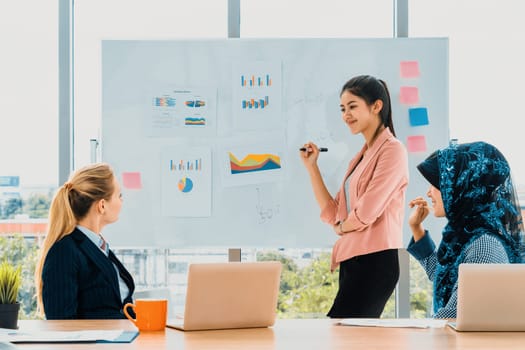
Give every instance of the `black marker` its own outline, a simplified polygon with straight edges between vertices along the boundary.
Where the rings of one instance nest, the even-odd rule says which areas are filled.
[[[319,147],[319,152],[328,152],[328,148],[322,147],[320,149]],[[299,149],[301,150],[299,151],[307,151],[307,149],[303,147]]]

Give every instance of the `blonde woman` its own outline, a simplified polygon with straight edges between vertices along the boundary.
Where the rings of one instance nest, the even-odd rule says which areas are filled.
[[[47,319],[108,319],[125,318],[122,312],[123,304],[132,301],[134,286],[133,278],[111,250],[101,234],[103,226],[117,221],[122,205],[120,186],[111,168],[106,164],[101,163],[87,166],[73,173],[68,182],[59,188],[53,199],[49,213],[48,232],[41,248],[39,260],[36,267],[35,275],[39,310],[44,312]]]

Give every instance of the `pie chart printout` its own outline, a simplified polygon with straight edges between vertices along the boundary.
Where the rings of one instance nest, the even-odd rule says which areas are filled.
[[[178,189],[182,192],[186,193],[190,192],[193,188],[193,182],[190,178],[186,177],[183,177],[178,183]]]

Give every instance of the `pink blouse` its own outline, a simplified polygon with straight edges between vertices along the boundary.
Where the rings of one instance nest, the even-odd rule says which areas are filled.
[[[344,220],[358,229],[341,235],[334,245],[332,253],[331,270],[335,270],[341,261],[357,256],[389,249],[397,249],[403,247],[402,230],[404,218],[405,194],[408,183],[408,162],[406,149],[402,143],[392,135],[389,129],[385,128],[378,136],[371,148],[367,150],[366,144],[351,161],[345,176],[345,180],[355,168],[349,186],[351,212],[347,211],[346,197],[344,187],[344,182],[333,200],[329,202],[321,212],[321,220],[333,226],[337,221]],[[360,166],[356,167],[361,158]]]

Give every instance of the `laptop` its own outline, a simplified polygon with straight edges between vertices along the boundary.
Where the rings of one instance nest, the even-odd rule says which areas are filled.
[[[457,331],[525,331],[525,264],[460,264],[459,269],[457,303],[457,320],[448,324]]]
[[[189,268],[184,315],[182,319],[170,319],[166,322],[168,327],[186,331],[193,330],[203,330],[266,327],[272,326],[275,322],[280,281],[281,263],[276,261],[259,262],[200,263],[190,264]]]

